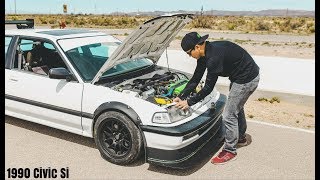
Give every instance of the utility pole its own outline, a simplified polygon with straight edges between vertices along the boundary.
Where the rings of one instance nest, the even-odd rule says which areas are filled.
[[[203,13],[203,4],[201,8],[201,13],[200,13],[202,17]]]
[[[16,13],[16,0],[14,1],[15,5],[15,15]]]
[[[287,7],[286,14],[286,18],[288,15],[288,9]]]

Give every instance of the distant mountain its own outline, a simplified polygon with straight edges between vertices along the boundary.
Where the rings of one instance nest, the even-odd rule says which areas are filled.
[[[315,17],[315,11],[300,10],[280,9],[268,9],[270,10],[252,11],[225,11],[215,10],[203,11],[203,15],[226,16],[298,16],[311,17]],[[109,14],[113,15],[143,15],[158,16],[167,14],[184,13],[196,14],[200,15],[200,11],[188,11],[181,10],[177,11],[172,11],[168,12],[164,11],[142,12],[129,12],[131,13],[115,12]]]

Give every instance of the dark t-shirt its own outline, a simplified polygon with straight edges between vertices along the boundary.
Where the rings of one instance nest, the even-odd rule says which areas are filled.
[[[231,82],[235,82],[241,84],[249,82],[255,78],[259,73],[259,68],[253,59],[245,49],[234,43],[227,41],[220,41],[208,42],[207,40],[205,48],[205,56],[197,60],[197,65],[193,76],[188,83],[186,87],[180,96],[183,99],[187,98],[190,94],[196,88],[200,81],[206,69],[207,69],[207,73],[205,85],[196,95],[188,98],[187,101],[190,106],[195,104],[210,94],[214,87],[219,76],[228,77]]]

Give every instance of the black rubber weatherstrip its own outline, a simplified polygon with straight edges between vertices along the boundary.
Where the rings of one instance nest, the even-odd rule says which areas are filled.
[[[14,100],[15,101],[32,105],[40,107],[57,111],[73,115],[77,116],[81,116],[87,118],[93,119],[93,114],[83,112],[65,108],[48,104],[31,100],[10,95],[5,94],[5,98],[10,100]]]

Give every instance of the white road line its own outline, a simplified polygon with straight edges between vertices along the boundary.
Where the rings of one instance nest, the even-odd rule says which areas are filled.
[[[290,129],[300,131],[314,134],[315,132],[316,131],[310,130],[308,130],[300,128],[292,127],[281,125],[269,123],[260,121],[252,120],[247,120],[247,122],[252,122],[254,123],[266,125],[275,127],[282,128]]]

